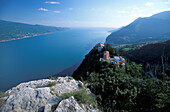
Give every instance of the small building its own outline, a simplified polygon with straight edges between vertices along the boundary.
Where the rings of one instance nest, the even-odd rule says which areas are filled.
[[[108,61],[115,64],[115,65],[119,65],[117,66],[125,69],[125,59],[120,56],[113,56],[113,58],[110,57],[110,55],[109,51],[104,51],[103,56],[103,58],[100,58],[100,61]]]
[[[103,56],[104,60],[110,60],[110,55],[109,51],[104,51],[104,55]]]
[[[99,51],[103,51],[102,50],[104,46],[105,45],[101,43],[97,43],[99,44],[96,44],[95,48]]]

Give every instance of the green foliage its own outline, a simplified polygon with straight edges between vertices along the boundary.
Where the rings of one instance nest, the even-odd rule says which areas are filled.
[[[138,49],[132,50],[126,52],[120,51],[121,55],[122,55],[133,61],[137,63],[143,64],[144,65],[143,68],[145,72],[149,72],[152,71],[152,72],[156,78],[158,78],[162,80],[164,80],[162,75],[160,74],[163,72],[169,75],[170,61],[170,49],[169,51],[170,45],[170,39],[169,41],[156,43],[154,44],[149,44]]]
[[[55,82],[52,82],[47,85],[47,87],[51,87],[56,85],[57,84],[56,80]]]
[[[50,80],[56,80],[56,78],[54,77],[50,77]]]
[[[86,89],[83,89],[83,90],[72,92],[63,94],[61,97],[62,99],[66,99],[72,96],[74,96],[74,97],[78,102],[80,104],[91,104],[96,107],[97,105],[97,103],[95,97],[91,95],[91,94],[86,91]]]
[[[0,98],[8,96],[9,95],[5,93],[0,91]]]
[[[169,80],[167,75],[163,74],[161,75],[164,77],[164,81],[149,78],[144,72],[142,69],[142,65],[132,62],[128,59],[125,58],[126,62],[125,70],[120,68],[114,64],[106,62],[100,62],[98,61],[100,57],[96,57],[99,55],[103,55],[99,52],[94,49],[85,57],[85,58],[83,62],[78,69],[74,72],[73,76],[74,78],[82,80],[88,84],[88,88],[90,88],[93,93],[97,96],[96,98],[99,106],[101,110],[106,111],[112,112],[113,111],[117,112],[121,111],[134,112],[158,112],[156,111],[163,112],[167,112],[169,108],[170,90]],[[114,50],[114,49],[108,46],[103,49],[113,53],[112,55],[118,55]]]
[[[52,82],[45,86],[38,86],[35,88],[39,88],[50,87],[54,86],[58,83],[55,81],[53,82]]]
[[[8,96],[9,95],[5,93],[0,91],[0,108],[5,102],[5,100],[1,98]]]
[[[1,99],[0,100],[0,108],[5,102],[5,100]]]
[[[149,112],[162,111],[162,112],[166,110],[167,111],[169,104],[169,98],[170,100],[169,93],[169,86],[162,86],[157,84],[158,80],[148,79],[136,78],[124,73],[116,72],[101,74],[94,72],[90,74],[90,79],[88,80],[89,86],[89,87],[98,97],[98,103],[100,107],[101,107],[103,111],[124,111],[133,112],[131,111],[139,112],[144,111],[144,112],[148,111]]]

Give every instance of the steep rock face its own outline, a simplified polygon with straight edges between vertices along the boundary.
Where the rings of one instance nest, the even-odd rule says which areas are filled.
[[[81,81],[77,81],[71,78],[67,77],[59,77],[55,80],[45,79],[23,83],[22,83],[17,86],[5,92],[10,95],[8,97],[4,97],[5,103],[0,108],[0,112],[47,112],[51,112],[52,110],[52,106],[53,106],[59,103],[59,104],[56,110],[54,111],[59,112],[90,112],[88,111],[98,112],[98,110],[96,110],[93,108],[88,104],[82,104],[83,110],[73,97],[71,97],[67,99],[61,101],[61,97],[57,94],[61,95],[64,93],[68,93],[70,92],[82,90],[82,89],[84,86],[84,85]],[[49,86],[49,84],[53,83],[54,82],[56,83],[52,86]]]

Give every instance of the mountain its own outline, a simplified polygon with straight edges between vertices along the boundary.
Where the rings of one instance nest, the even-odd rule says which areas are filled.
[[[108,37],[107,36],[106,43],[112,44],[110,45],[114,46],[122,44],[129,44],[145,42],[150,41],[162,41],[169,40],[170,38],[170,11],[166,11],[154,15],[150,17],[140,18],[136,19],[135,21],[128,25],[115,32],[111,33]]]
[[[0,20],[0,42],[3,41],[13,40],[18,39],[29,37],[40,35],[47,34],[47,33],[51,33],[59,31],[62,31],[66,29],[67,28],[57,27],[46,26],[40,25],[33,25],[21,23],[13,22],[8,21]]]
[[[140,48],[139,48],[132,50],[127,51],[119,50],[119,53],[124,56],[133,61],[137,63],[143,64],[145,72],[150,72],[152,77],[156,77],[157,78],[160,76],[157,76],[163,72],[164,72],[168,74],[170,73],[170,44],[170,40],[164,42],[162,42],[151,44],[146,45]]]

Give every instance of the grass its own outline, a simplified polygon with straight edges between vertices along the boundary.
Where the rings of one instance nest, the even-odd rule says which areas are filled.
[[[74,97],[77,101],[79,104],[92,104],[96,109],[97,107],[97,103],[96,98],[86,91],[86,89],[83,89],[83,90],[72,92],[63,94],[61,97],[62,101],[64,99],[70,98],[68,97],[74,96]]]
[[[50,80],[56,80],[56,78],[54,77],[50,77]]]
[[[0,98],[8,96],[9,95],[5,93],[0,91]]]
[[[57,84],[56,80],[55,82],[52,82],[45,86],[38,86],[35,88],[39,88],[50,87],[55,86]]]
[[[0,98],[8,96],[9,95],[3,92],[0,92]],[[5,100],[4,99],[0,99],[0,108],[5,102]]]
[[[74,78],[70,76],[66,76],[69,78],[67,79],[73,80]]]
[[[57,84],[56,80],[55,82],[52,82],[47,85],[47,87],[51,87],[56,85]]]
[[[0,108],[5,102],[5,100],[4,99],[0,99]]]

